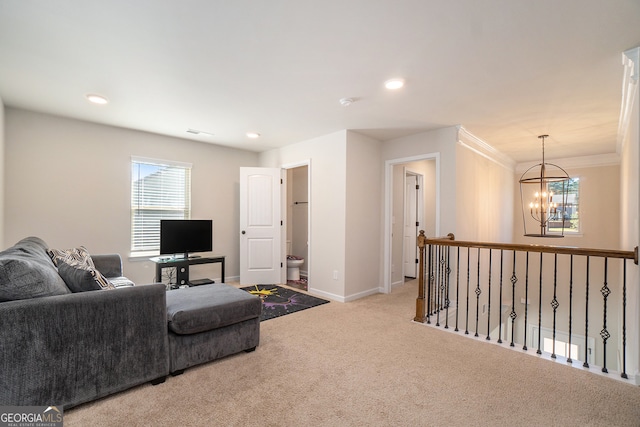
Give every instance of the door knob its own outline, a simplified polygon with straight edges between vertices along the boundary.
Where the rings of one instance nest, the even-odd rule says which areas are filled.
[[[243,235],[247,233],[246,232],[245,230],[241,230],[243,231],[241,232]]]

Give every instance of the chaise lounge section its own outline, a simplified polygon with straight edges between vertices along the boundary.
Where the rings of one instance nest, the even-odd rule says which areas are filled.
[[[259,343],[260,319],[262,304],[258,297],[226,284],[212,284],[167,291],[167,306],[170,372],[174,375],[180,374],[187,368],[243,351],[249,352],[255,350]]]

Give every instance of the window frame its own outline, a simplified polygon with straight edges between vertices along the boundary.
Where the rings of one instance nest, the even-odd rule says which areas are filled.
[[[576,176],[568,178],[572,181],[577,182],[577,191],[575,191],[577,202],[571,204],[575,206],[575,212],[576,218],[572,219],[576,221],[577,227],[574,229],[565,227],[563,231],[565,236],[569,235],[572,236],[578,236],[582,234],[582,227],[580,217],[580,205],[581,183],[582,181],[580,176]],[[563,234],[562,230],[559,228],[552,229],[550,226],[547,230],[548,234],[556,234],[558,235]],[[567,197],[568,197],[575,192],[570,192],[572,193],[567,193]],[[564,206],[562,206],[563,210],[564,212]]]
[[[160,219],[191,219],[191,185],[192,163],[144,157],[131,156],[129,171],[130,171],[130,258],[146,258],[159,255],[159,247]],[[140,245],[138,234],[143,234],[149,230],[140,230],[136,223],[136,219],[140,217],[139,212],[145,208],[141,207],[142,203],[135,203],[135,183],[146,177],[167,169],[184,172],[184,182],[167,180],[166,183],[184,185],[184,191],[171,195],[168,201],[173,202],[182,198],[184,203],[177,207],[175,205],[170,208],[160,208],[151,204],[147,209],[152,206],[158,215],[157,226],[153,224],[154,219],[150,219],[152,226],[146,225],[142,227],[149,227],[150,231],[155,234],[150,240],[157,240],[157,245],[145,246]],[[145,165],[151,168],[155,167],[164,168],[143,176],[138,172],[136,177],[136,165]],[[158,188],[151,187],[150,191],[158,192]],[[143,192],[138,195],[138,200],[145,194]],[[176,212],[182,212],[180,216],[175,216]],[[157,197],[157,193],[150,196]],[[177,196],[177,199],[172,199]]]

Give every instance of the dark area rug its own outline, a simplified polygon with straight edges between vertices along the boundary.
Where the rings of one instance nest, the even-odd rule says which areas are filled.
[[[252,294],[257,295],[261,298],[263,306],[262,314],[260,320],[262,321],[296,312],[324,304],[330,301],[308,295],[307,294],[275,285],[256,285],[242,288],[241,289]]]

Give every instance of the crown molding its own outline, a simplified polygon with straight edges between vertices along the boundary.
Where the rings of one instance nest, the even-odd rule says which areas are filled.
[[[629,128],[629,124],[637,90],[637,85],[640,73],[640,46],[623,52],[622,57],[622,63],[624,68],[623,75],[622,95],[621,110],[617,135],[616,151],[619,155],[622,151],[622,146],[627,134]]]
[[[508,156],[502,153],[481,139],[469,132],[462,125],[457,125],[458,133],[458,143],[467,148],[509,170],[513,171],[516,165],[515,161]]]
[[[620,156],[616,153],[610,153],[606,154],[575,157],[554,159],[545,159],[545,162],[555,164],[560,166],[564,169],[570,169],[619,165],[621,161]],[[531,167],[541,163],[539,161],[528,162],[518,163],[515,168],[515,172],[522,173]]]

